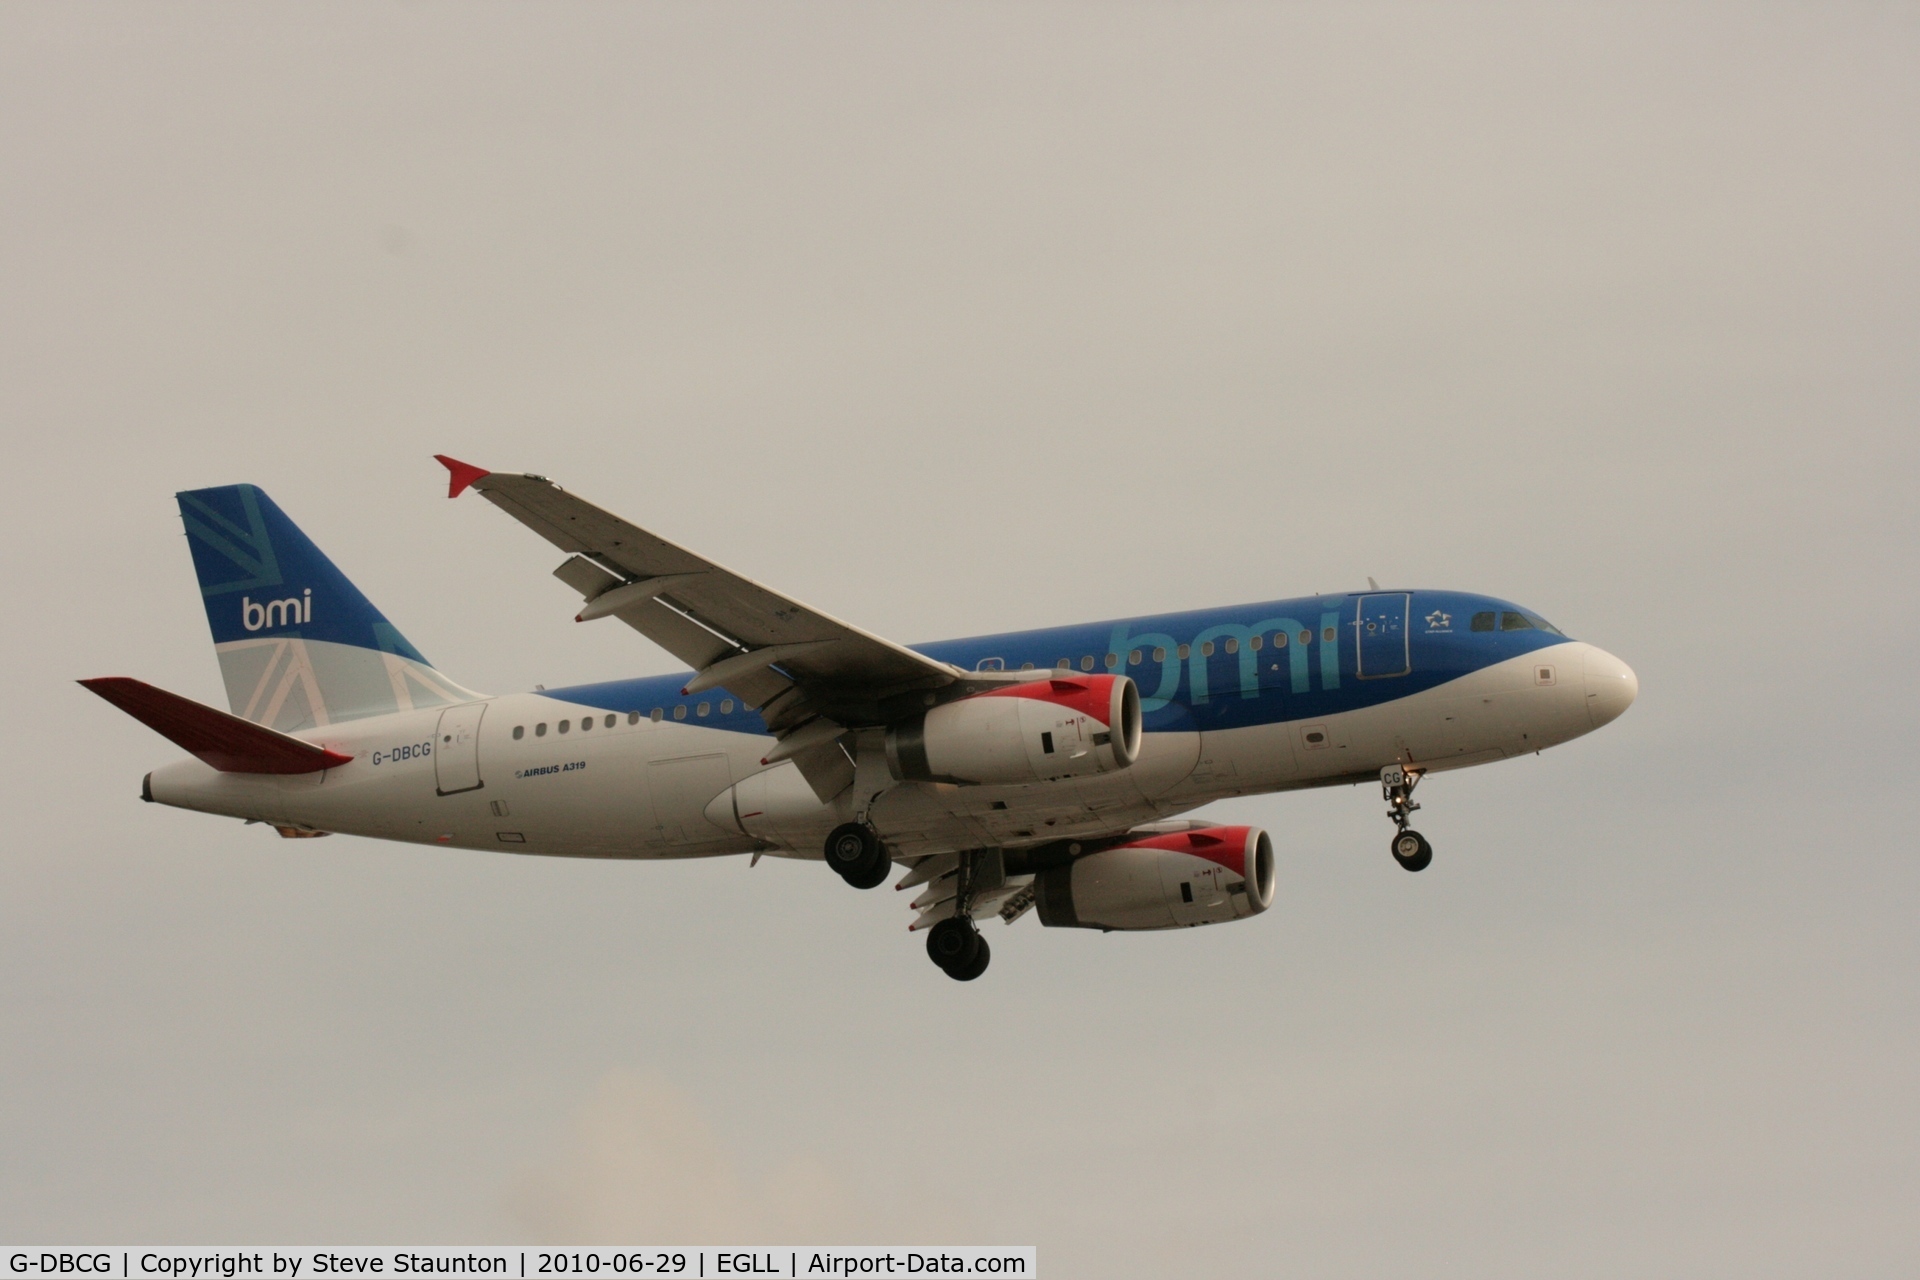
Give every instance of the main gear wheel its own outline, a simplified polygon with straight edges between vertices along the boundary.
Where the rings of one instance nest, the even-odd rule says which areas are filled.
[[[879,838],[872,828],[864,824],[849,822],[836,827],[825,841],[824,856],[828,866],[855,888],[869,889],[877,886],[885,880],[891,869],[891,860]]]

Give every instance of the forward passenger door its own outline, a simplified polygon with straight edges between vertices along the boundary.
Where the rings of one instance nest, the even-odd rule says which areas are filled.
[[[1364,679],[1407,675],[1410,670],[1408,623],[1410,596],[1406,593],[1384,593],[1363,596],[1358,600],[1356,620],[1357,644],[1357,676]]]

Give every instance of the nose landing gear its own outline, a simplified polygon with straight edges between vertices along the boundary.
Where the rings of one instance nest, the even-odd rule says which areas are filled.
[[[1432,847],[1419,832],[1408,830],[1397,833],[1393,840],[1391,848],[1396,861],[1406,870],[1415,872],[1425,869],[1432,861]]]
[[[1390,846],[1393,856],[1402,868],[1411,872],[1423,871],[1432,861],[1432,847],[1422,835],[1409,827],[1410,815],[1421,807],[1410,799],[1423,773],[1422,769],[1392,765],[1381,770],[1382,797],[1388,802],[1388,815],[1398,828]]]

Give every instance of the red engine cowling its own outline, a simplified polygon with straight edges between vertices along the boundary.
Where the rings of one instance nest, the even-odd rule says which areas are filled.
[[[1016,784],[1109,772],[1130,766],[1139,753],[1142,731],[1140,699],[1132,679],[1122,675],[1070,675],[1062,674],[990,690],[933,708],[911,722],[890,729],[885,740],[892,775],[901,780],[993,784]]]
[[[1257,915],[1271,906],[1276,886],[1271,838],[1259,827],[1220,826],[1149,837],[1088,855],[1038,873],[1035,880],[1037,913],[1043,925],[1121,930],[1168,929],[1231,921]]]

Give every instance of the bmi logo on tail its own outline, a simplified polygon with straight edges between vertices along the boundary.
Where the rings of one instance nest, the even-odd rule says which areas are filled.
[[[312,622],[311,588],[306,588],[302,598],[289,598],[257,604],[243,595],[242,604],[242,623],[246,630],[252,632],[265,628]]]

